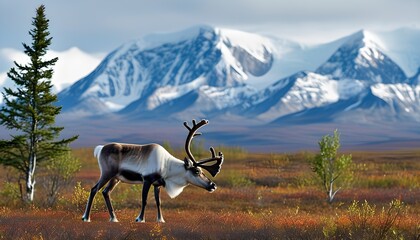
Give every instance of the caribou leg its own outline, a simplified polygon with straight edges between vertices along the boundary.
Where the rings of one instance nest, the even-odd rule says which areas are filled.
[[[164,223],[165,221],[162,215],[161,206],[160,191],[161,187],[156,185],[154,187],[154,193],[157,209],[158,214],[157,217],[157,222],[159,222]]]
[[[148,181],[144,181],[142,191],[142,202],[141,211],[139,215],[136,219],[136,222],[145,222],[144,214],[145,212],[145,208],[147,204],[147,201],[148,193],[150,189],[152,183]]]
[[[112,177],[111,177],[108,175],[101,175],[100,179],[98,181],[91,190],[88,200],[85,212],[83,216],[82,215],[82,220],[86,222],[90,222],[90,213],[93,200],[96,194]]]
[[[106,187],[102,192],[107,207],[110,215],[110,222],[118,222],[118,220],[116,217],[112,204],[110,200],[110,194],[115,187],[120,181],[118,179],[114,178],[112,179],[111,179]]]

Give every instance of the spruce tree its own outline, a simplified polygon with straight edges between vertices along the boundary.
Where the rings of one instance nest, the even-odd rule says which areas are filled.
[[[16,169],[21,173],[25,183],[25,188],[26,192],[22,193],[22,197],[28,202],[32,202],[34,198],[35,176],[36,167],[39,162],[46,161],[50,161],[70,150],[69,143],[77,139],[77,135],[66,139],[57,140],[63,128],[55,126],[55,118],[61,111],[61,107],[56,106],[57,96],[52,93],[52,85],[51,80],[53,72],[52,68],[58,60],[58,58],[48,59],[45,56],[52,39],[49,35],[48,27],[49,21],[45,15],[45,6],[42,5],[36,9],[36,15],[33,19],[32,24],[33,28],[28,32],[32,38],[32,44],[29,46],[23,42],[24,52],[30,59],[29,63],[24,65],[14,62],[15,67],[11,68],[7,75],[15,84],[15,88],[5,88],[3,93],[4,105],[1,109],[0,114],[0,123],[10,130],[11,135],[9,140],[0,140],[0,163],[6,166],[10,166]]]

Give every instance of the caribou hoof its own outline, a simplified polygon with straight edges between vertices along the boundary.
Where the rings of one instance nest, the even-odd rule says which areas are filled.
[[[112,218],[111,217],[110,222],[119,222],[117,218]]]
[[[82,221],[85,222],[91,222],[90,218],[82,217]]]
[[[157,222],[160,223],[165,223],[165,221],[162,217],[162,219],[157,219]]]
[[[145,221],[145,219],[136,218],[135,221],[138,222],[144,223]]]

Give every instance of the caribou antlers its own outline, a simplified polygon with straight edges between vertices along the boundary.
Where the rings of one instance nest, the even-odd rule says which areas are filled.
[[[224,159],[222,152],[219,152],[217,157],[214,148],[210,146],[210,151],[212,156],[209,158],[203,159],[197,162],[192,154],[190,149],[192,140],[195,136],[201,135],[201,133],[196,133],[198,129],[205,125],[209,123],[208,120],[203,119],[198,123],[194,120],[192,120],[192,127],[188,126],[187,122],[184,122],[184,125],[189,131],[185,144],[185,150],[188,156],[190,161],[187,159],[185,159],[185,166],[188,168],[196,167],[200,167],[206,170],[214,177],[219,173]],[[208,164],[215,161],[217,162],[211,165]]]

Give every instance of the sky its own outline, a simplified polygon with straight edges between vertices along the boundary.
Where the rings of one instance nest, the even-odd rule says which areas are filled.
[[[199,24],[207,24],[218,27],[235,29],[288,39],[310,44],[330,41],[348,35],[361,29],[376,31],[387,31],[403,27],[420,28],[420,0],[267,0],[121,0],[117,1],[105,0],[76,0],[68,1],[46,0],[0,0],[0,49],[5,48],[22,49],[21,42],[30,43],[28,32],[32,27],[31,22],[35,14],[35,10],[40,4],[45,4],[47,17],[50,21],[50,32],[53,39],[51,50],[62,51],[75,47],[89,53],[108,53],[124,43],[153,33],[174,32]]]

